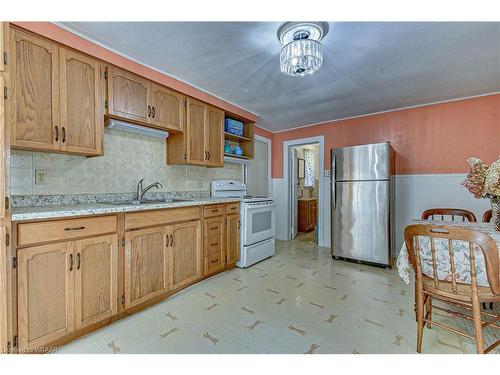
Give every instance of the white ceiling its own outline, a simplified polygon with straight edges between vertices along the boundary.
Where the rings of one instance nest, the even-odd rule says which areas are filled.
[[[331,22],[329,33],[323,41],[324,51],[324,66],[312,76],[290,77],[280,74],[279,65],[280,44],[275,35],[280,23],[264,22],[65,22],[59,24],[141,62],[259,115],[259,124],[273,132],[308,124],[416,105],[500,91],[500,23],[435,23]]]

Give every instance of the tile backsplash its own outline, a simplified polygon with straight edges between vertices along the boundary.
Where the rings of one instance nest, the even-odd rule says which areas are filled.
[[[195,166],[166,165],[166,148],[164,140],[149,137],[106,128],[104,143],[104,156],[91,158],[62,154],[15,150],[11,151],[11,195],[79,194],[88,194],[134,192],[138,180],[145,178],[145,186],[150,183],[158,181],[163,185],[162,191],[170,192],[181,191],[210,191],[210,181],[217,179],[242,179],[243,170],[241,165],[226,163],[225,168],[210,168]],[[45,184],[35,184],[35,170],[47,171]]]

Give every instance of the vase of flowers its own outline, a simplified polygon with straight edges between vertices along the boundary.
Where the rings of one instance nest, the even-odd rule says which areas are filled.
[[[463,184],[477,199],[486,198],[490,199],[492,210],[492,221],[496,229],[500,231],[500,159],[488,165],[479,159],[474,157],[468,159],[470,170]]]

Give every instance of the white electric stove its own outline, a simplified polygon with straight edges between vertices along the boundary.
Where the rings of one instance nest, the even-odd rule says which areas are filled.
[[[212,182],[211,187],[211,194],[213,197],[226,198],[237,198],[241,199],[241,204],[240,217],[242,229],[240,247],[240,259],[237,263],[238,267],[245,268],[254,264],[275,254],[275,210],[276,204],[271,197],[255,197],[246,195],[247,190],[245,182],[234,180],[217,180]]]

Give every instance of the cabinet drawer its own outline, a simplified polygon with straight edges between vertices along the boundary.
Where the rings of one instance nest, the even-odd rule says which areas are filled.
[[[206,265],[207,273],[208,273],[216,269],[218,269],[224,266],[224,258],[223,260],[220,253],[215,253],[206,257]]]
[[[205,238],[204,242],[205,244],[205,255],[209,255],[218,253],[220,254],[223,245],[221,239],[223,238],[219,235],[215,234]]]
[[[215,216],[224,215],[225,213],[225,208],[224,204],[217,204],[219,205],[214,205],[204,206],[204,217],[211,217]]]
[[[200,206],[193,206],[193,207],[161,209],[152,211],[132,213],[125,215],[125,229],[127,230],[152,226],[195,220],[200,218]]]
[[[220,217],[212,217],[214,218],[209,218],[204,220],[204,236],[207,237],[215,235],[219,235],[224,232],[224,222],[222,218]]]
[[[18,245],[20,246],[53,241],[61,241],[76,238],[116,232],[117,226],[117,220],[116,216],[106,216],[104,217],[94,217],[74,219],[51,221],[21,224],[18,225]]]
[[[240,209],[240,203],[230,203],[226,205],[226,210],[227,214],[238,213],[239,213]]]

